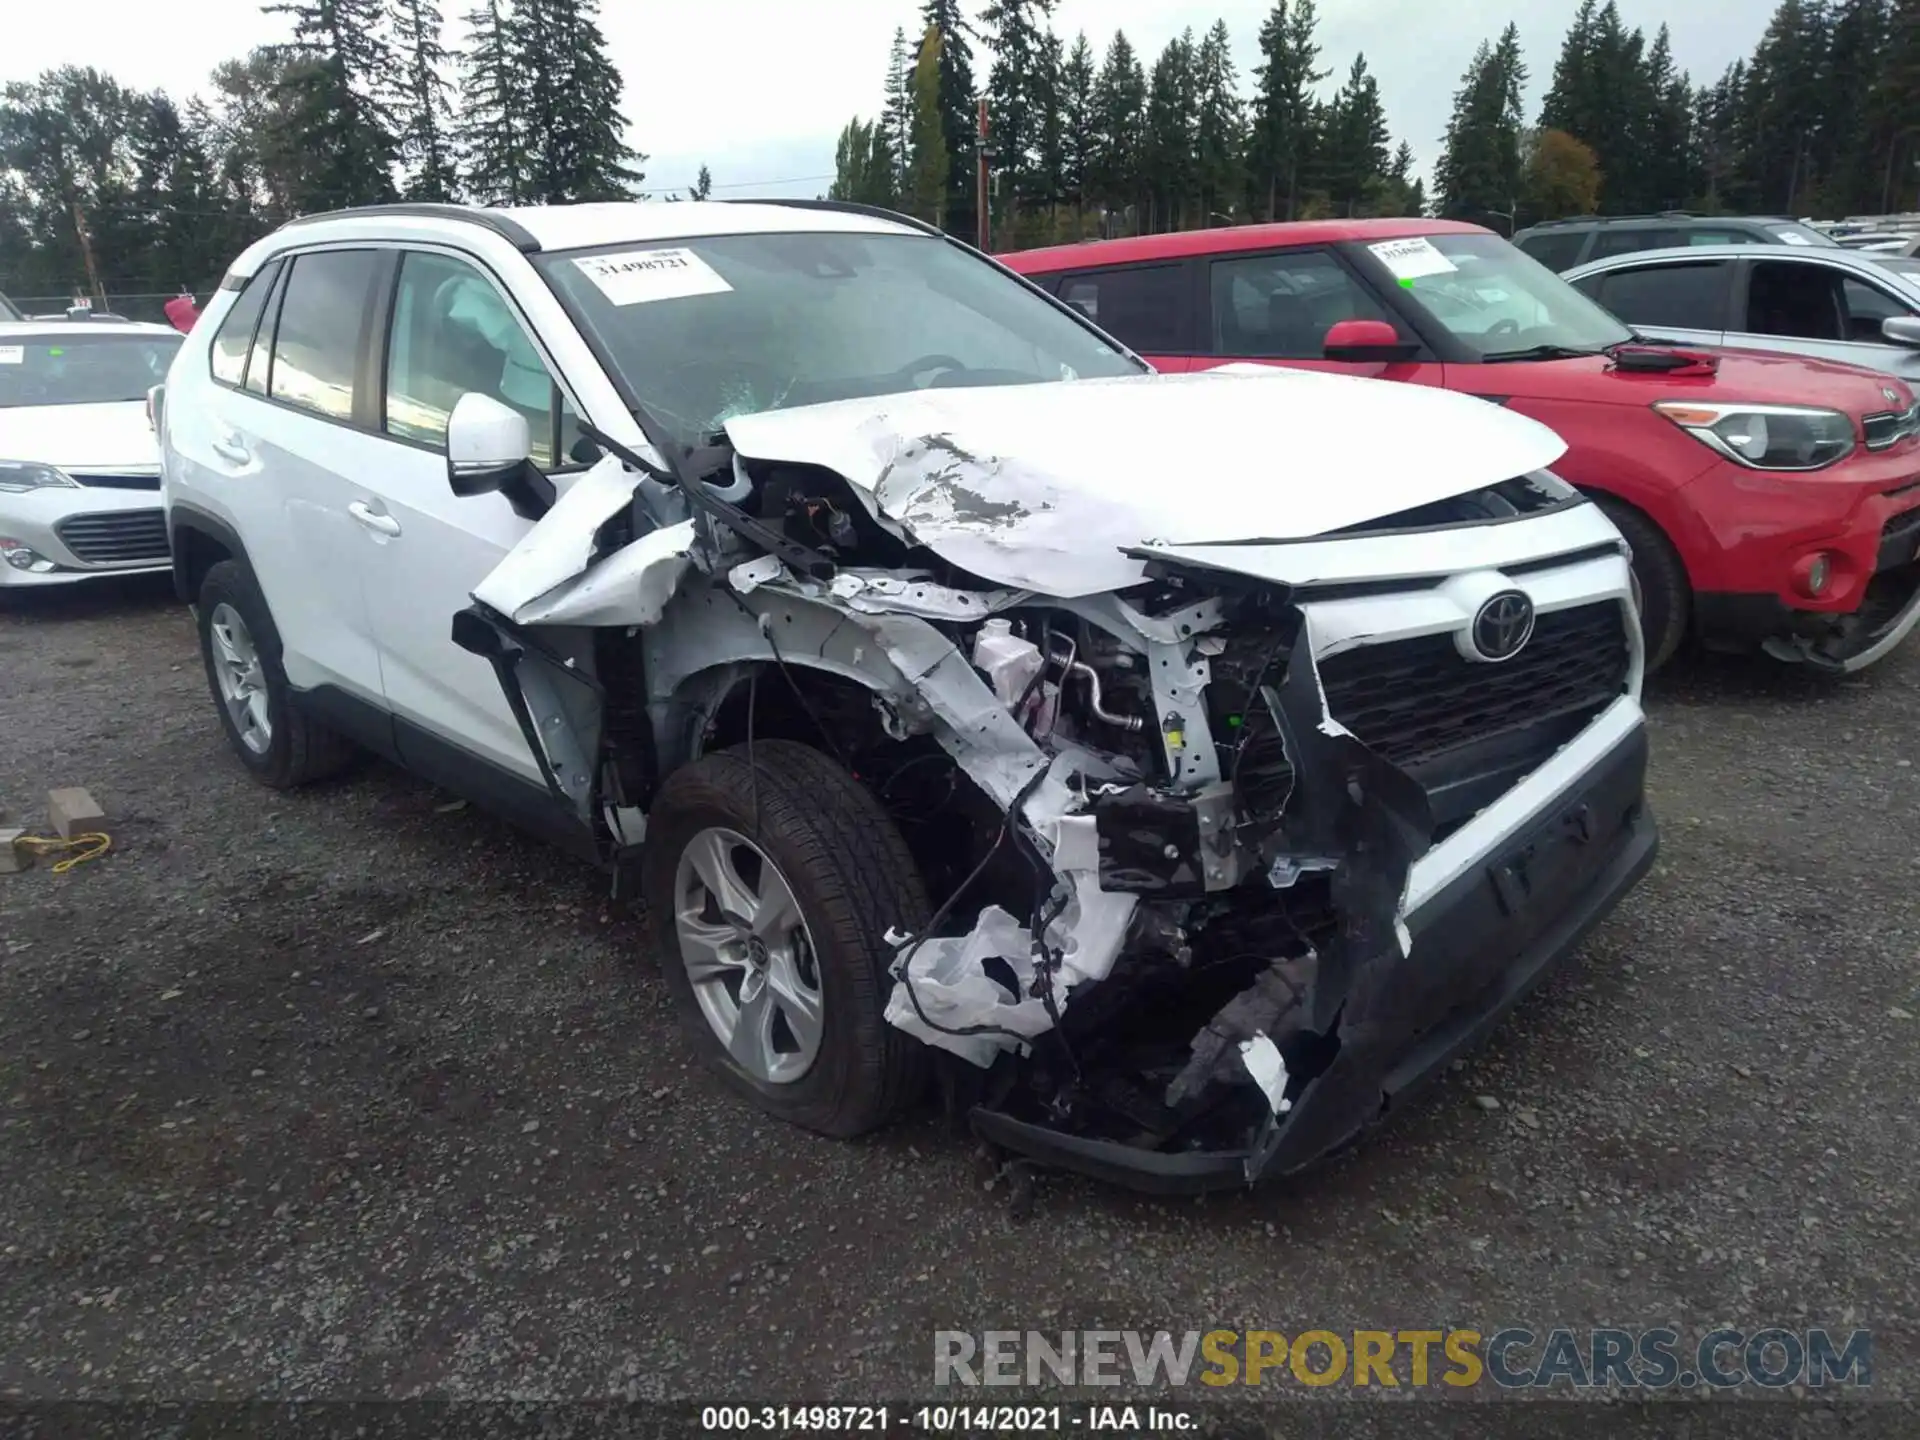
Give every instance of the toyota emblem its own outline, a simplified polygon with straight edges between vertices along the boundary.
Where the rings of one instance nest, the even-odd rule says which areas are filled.
[[[1521,651],[1531,638],[1535,624],[1535,611],[1529,596],[1517,590],[1509,590],[1495,594],[1480,607],[1474,618],[1470,633],[1471,646],[1477,657],[1486,662],[1501,662],[1511,659]]]

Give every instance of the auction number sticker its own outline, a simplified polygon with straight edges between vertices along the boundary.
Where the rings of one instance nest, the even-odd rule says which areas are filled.
[[[24,347],[19,345],[11,345],[9,346],[0,346],[0,364],[19,365],[24,363]]]
[[[687,248],[664,248],[633,251],[575,259],[573,263],[616,307],[732,291],[730,284],[699,256]]]
[[[1457,267],[1424,237],[1414,237],[1370,244],[1369,248],[1398,280],[1411,280],[1426,276],[1456,272]]]

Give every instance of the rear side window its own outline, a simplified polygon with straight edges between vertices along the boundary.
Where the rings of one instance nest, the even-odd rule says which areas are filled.
[[[1690,246],[1703,245],[1738,244],[1759,243],[1757,237],[1744,230],[1693,229],[1687,232],[1685,243]]]
[[[1710,262],[1647,266],[1610,273],[1601,278],[1597,299],[1607,309],[1628,324],[1718,331],[1725,329],[1731,261],[1714,261]]]
[[[1568,233],[1554,232],[1523,237],[1517,244],[1523,251],[1551,270],[1562,271],[1573,267],[1579,261],[1587,232]]]
[[[239,386],[243,381],[255,331],[266,301],[281,268],[277,258],[261,268],[245,285],[216,333],[211,347],[210,364],[213,379],[229,385]]]
[[[1597,233],[1590,260],[1653,249],[1677,247],[1685,243],[1681,232],[1676,228],[1653,228],[1631,229],[1619,227],[1607,227]]]
[[[273,398],[334,420],[351,420],[355,404],[355,380],[369,300],[380,259],[378,251],[324,251],[297,256],[292,263],[275,333],[270,389]]]
[[[1057,294],[1062,301],[1078,309],[1101,328],[1142,354],[1176,354],[1191,351],[1192,345],[1184,304],[1188,271],[1181,264],[1109,270],[1070,275],[1061,282]]]

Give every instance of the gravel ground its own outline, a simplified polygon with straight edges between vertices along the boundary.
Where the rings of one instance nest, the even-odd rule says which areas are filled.
[[[602,879],[448,796],[383,767],[295,796],[255,788],[225,751],[184,611],[160,584],[0,601],[0,810],[37,829],[49,787],[86,784],[115,818],[116,853],[58,878],[42,868],[0,880],[0,1396],[894,1398],[928,1393],[933,1329],[1475,1326],[1873,1327],[1877,1394],[1913,1397],[1920,1018],[1918,645],[1870,676],[1833,687],[1765,663],[1696,662],[1655,688],[1652,793],[1666,833],[1660,866],[1571,965],[1397,1124],[1304,1181],[1250,1195],[1166,1203],[1051,1179],[1024,1221],[980,1182],[972,1149],[928,1114],[864,1143],[827,1142],[760,1119],[687,1064],[662,982],[638,956],[637,922],[608,913]]]

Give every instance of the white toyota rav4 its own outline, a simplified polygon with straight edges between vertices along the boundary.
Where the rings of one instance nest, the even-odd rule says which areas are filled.
[[[1577,944],[1651,864],[1639,645],[1624,544],[1600,511],[1549,473],[1564,447],[1548,429],[1479,400],[1430,389],[1294,371],[1159,376],[1077,312],[916,221],[850,206],[797,203],[619,204],[514,211],[395,205],[290,223],[241,255],[156,396],[175,576],[196,614],[214,701],[239,760],[270,786],[320,778],[365,749],[495,807],[636,885],[693,1043],[767,1111],[838,1136],[882,1123],[935,1075],[948,1105],[998,1150],[1160,1191],[1242,1184],[1333,1151],[1481,1034]]]

